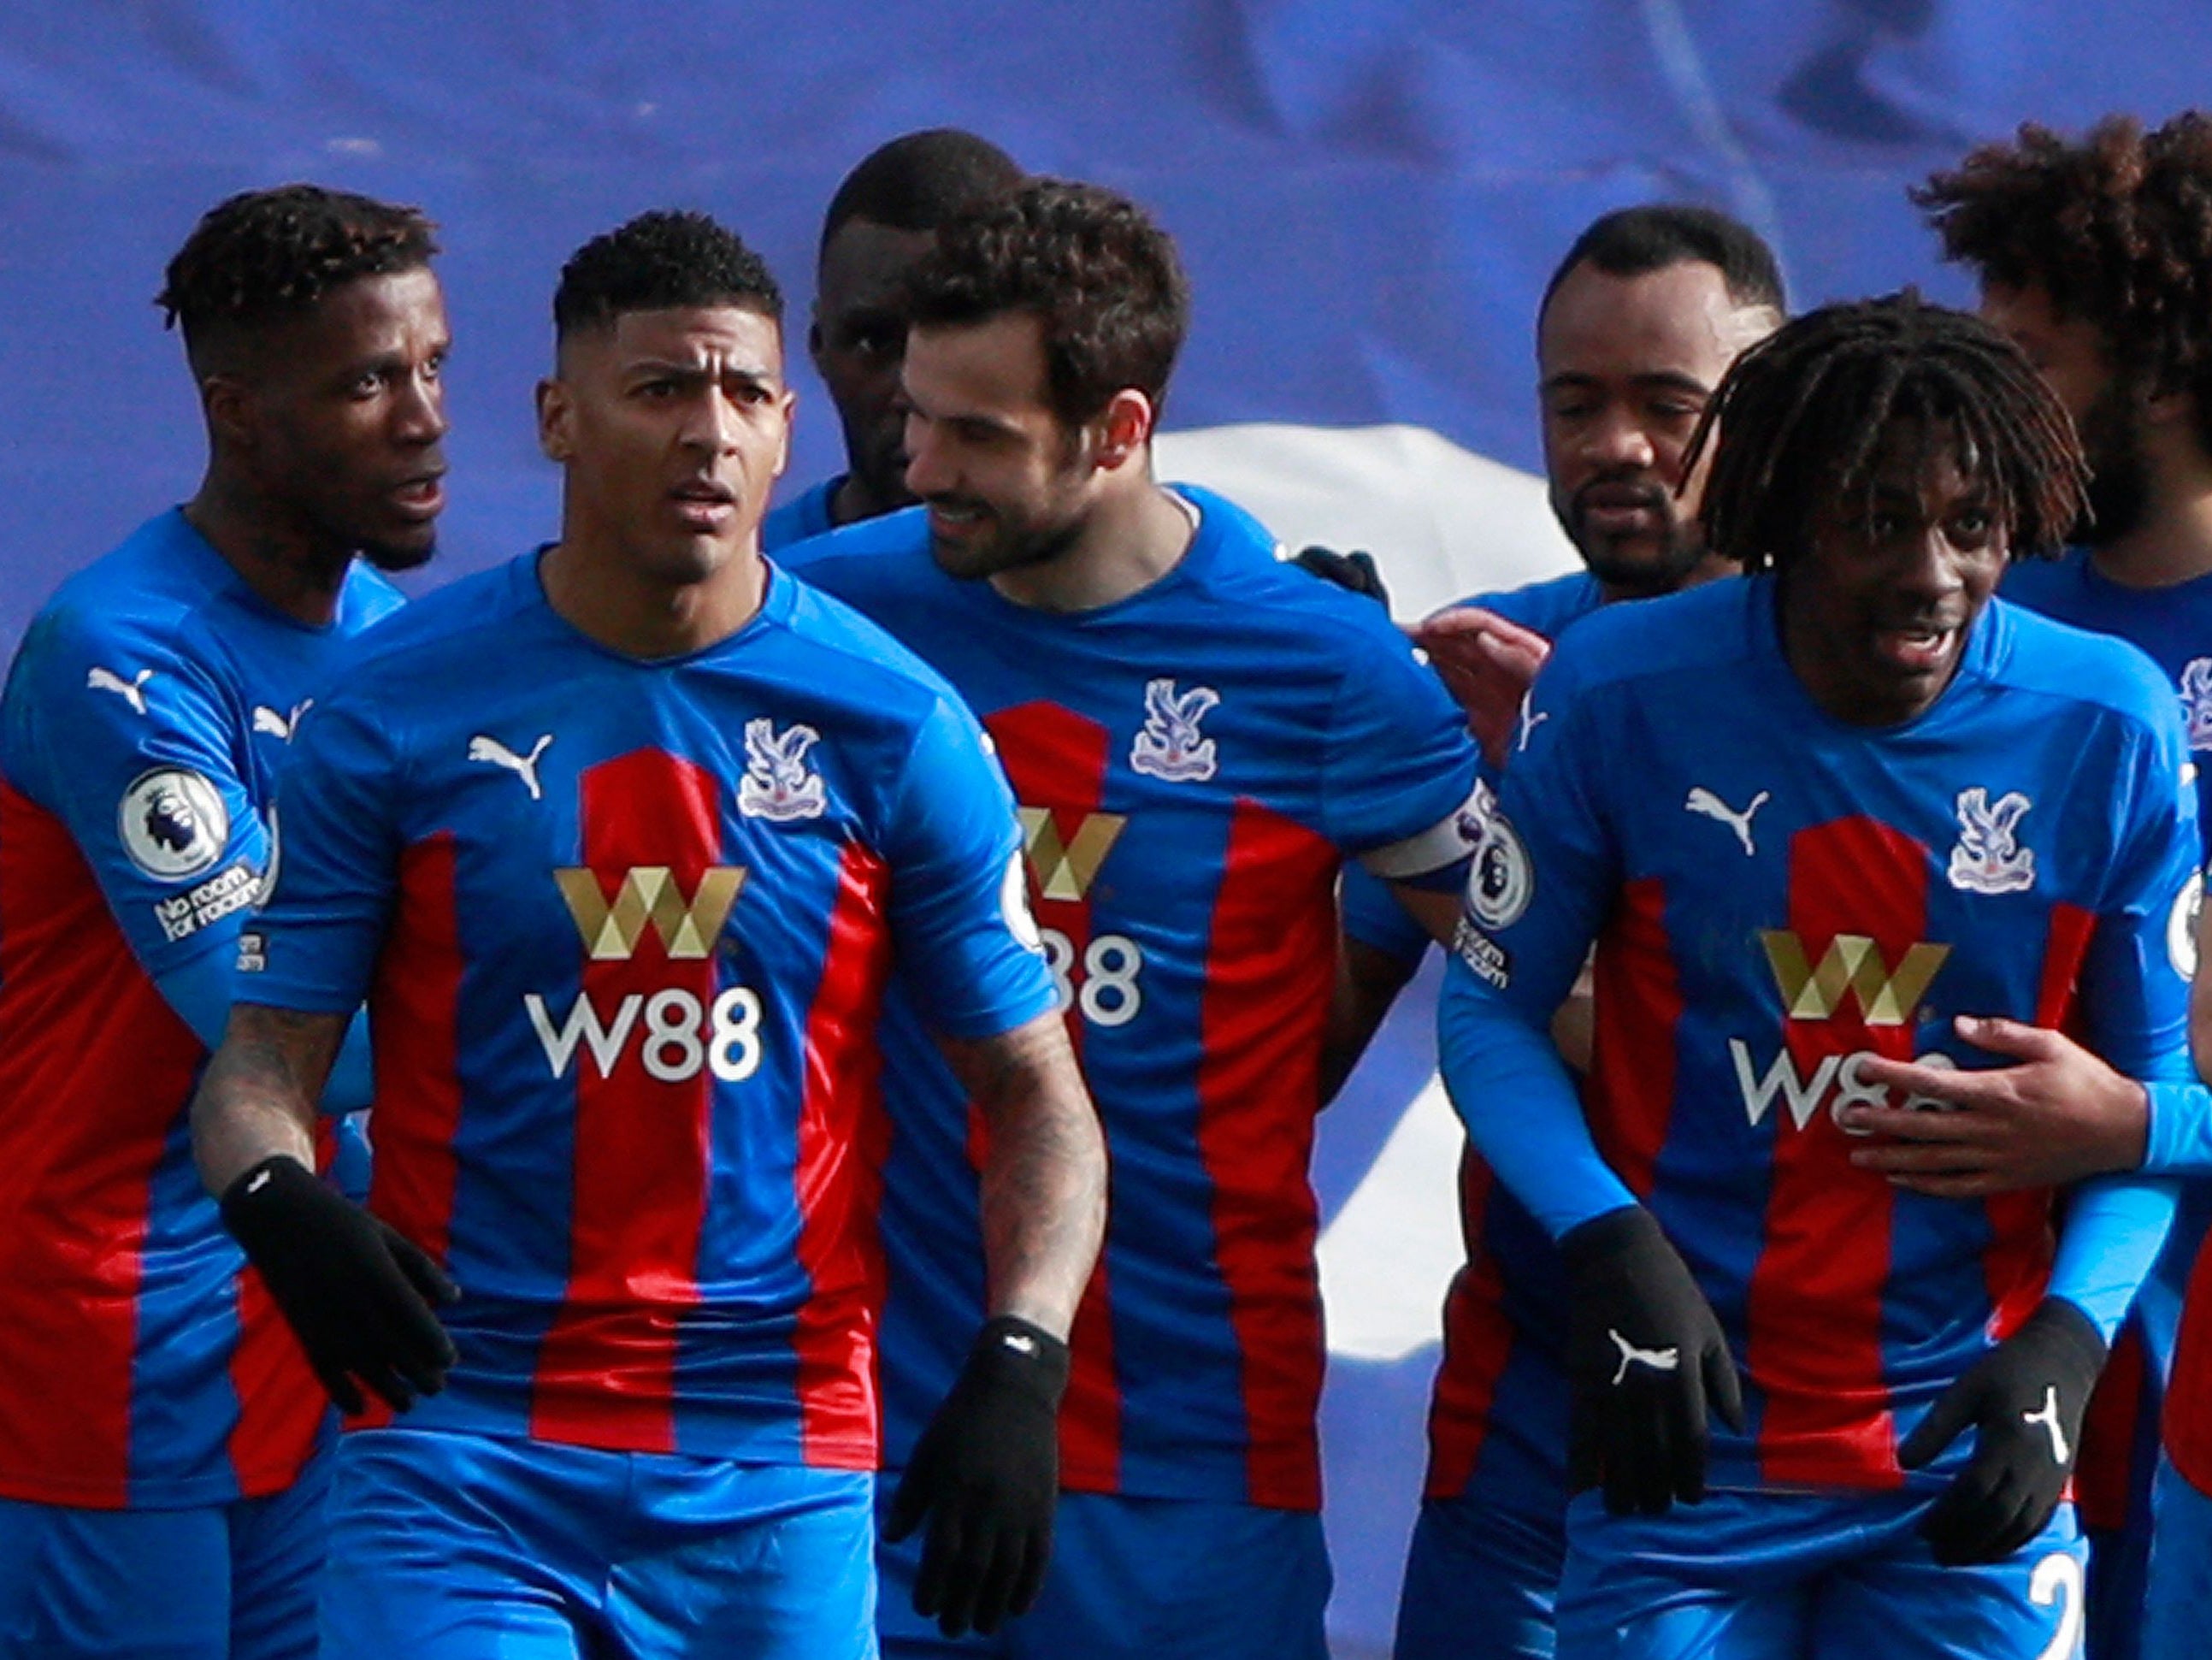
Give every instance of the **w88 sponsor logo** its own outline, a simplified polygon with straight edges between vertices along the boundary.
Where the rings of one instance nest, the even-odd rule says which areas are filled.
[[[1863,1064],[1875,1055],[1870,1049],[1821,1057],[1806,1076],[1787,1048],[1780,1049],[1763,1072],[1755,1067],[1750,1046],[1741,1039],[1729,1038],[1728,1046],[1743,1105],[1751,1126],[1759,1127],[1779,1100],[1793,1124],[1802,1132],[1824,1107],[1832,1117],[1850,1104],[1880,1107],[1900,1105],[1908,1110],[1946,1110],[1946,1104],[1917,1093],[1898,1101],[1887,1086],[1863,1077]],[[1935,1052],[1913,1057],[1916,1064],[1936,1069],[1955,1069],[1956,1062],[1948,1055]]]
[[[1119,933],[1104,933],[1090,939],[1079,963],[1072,939],[1059,929],[1046,927],[1039,930],[1055,994],[1055,1011],[1063,1013],[1072,1006],[1079,1008],[1088,1024],[1111,1029],[1132,1021],[1142,1008],[1142,995],[1139,978],[1146,958],[1135,940]]]
[[[687,1082],[706,1069],[720,1082],[744,1082],[757,1072],[763,1057],[760,1028],[763,1007],[757,994],[745,986],[724,989],[708,1005],[690,989],[674,988],[624,994],[609,1012],[603,1012],[586,994],[580,994],[556,1021],[542,995],[526,993],[523,1005],[552,1077],[563,1079],[587,1063],[604,1079],[611,1075],[634,1048],[648,1078],[665,1083]]]

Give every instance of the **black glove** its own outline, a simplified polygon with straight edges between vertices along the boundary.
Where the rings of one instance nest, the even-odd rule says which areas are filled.
[[[1918,1528],[1939,1563],[1948,1566],[1998,1561],[2020,1548],[2048,1522],[2074,1466],[2086,1404],[2106,1359],[2106,1345],[2085,1315],[2064,1299],[2048,1298],[2039,1305],[2013,1335],[1993,1348],[1946,1389],[1898,1450],[1905,1469],[1922,1468],[1970,1426],[1976,1432],[1975,1450],[1967,1464],[1929,1509]]]
[[[356,1377],[397,1410],[405,1411],[420,1393],[437,1393],[457,1353],[431,1305],[455,1302],[459,1292],[424,1252],[287,1155],[263,1159],[233,1182],[220,1200],[222,1219],[264,1280],[332,1400],[349,1414],[364,1410]]]
[[[1352,593],[1373,599],[1389,611],[1389,597],[1374,558],[1364,550],[1341,553],[1318,544],[1302,550],[1290,561],[1316,576],[1332,582]]]
[[[1695,1504],[1704,1498],[1709,1408],[1739,1433],[1745,1428],[1739,1379],[1719,1322],[1651,1213],[1636,1205],[1594,1219],[1571,1230],[1559,1243],[1571,1283],[1567,1365],[1572,1398],[1569,1456],[1571,1491],[1602,1486],[1607,1509],[1615,1514],[1662,1515],[1675,1499]]]
[[[935,1617],[946,1637],[957,1637],[970,1627],[988,1634],[1035,1601],[1049,1558],[1058,1488],[1057,1411],[1070,1372],[1067,1345],[1022,1318],[999,1316],[981,1328],[959,1377],[926,1428],[896,1489],[884,1533],[894,1542],[912,1532],[927,1514],[931,1520],[912,1599],[917,1614]]]

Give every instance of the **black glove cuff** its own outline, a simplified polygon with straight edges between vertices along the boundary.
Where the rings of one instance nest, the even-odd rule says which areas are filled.
[[[977,1335],[963,1371],[966,1378],[1012,1388],[1042,1401],[1048,1409],[1056,1411],[1069,1379],[1070,1357],[1067,1344],[1033,1323],[1015,1316],[999,1316],[988,1320]]]
[[[2030,1314],[2014,1335],[2014,1341],[2027,1338],[2053,1353],[2054,1359],[2079,1367],[2078,1376],[2093,1382],[2102,1371],[2108,1355],[2108,1346],[2092,1321],[2072,1303],[2062,1298],[2046,1297]]]
[[[224,1225],[249,1253],[274,1219],[296,1209],[301,1202],[313,1203],[328,1191],[320,1179],[291,1155],[279,1153],[266,1157],[235,1178],[225,1189],[218,1204]]]
[[[1581,1275],[1632,1251],[1648,1250],[1655,1246],[1673,1250],[1654,1216],[1643,1206],[1632,1204],[1583,1222],[1567,1231],[1559,1241],[1559,1250],[1570,1275]]]

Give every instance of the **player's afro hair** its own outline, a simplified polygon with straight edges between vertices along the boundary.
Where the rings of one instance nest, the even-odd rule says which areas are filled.
[[[1690,443],[1686,475],[1719,432],[1699,515],[1708,547],[1752,572],[1786,563],[1802,549],[1817,506],[1871,489],[1885,447],[1903,429],[1917,429],[1923,457],[1951,447],[1961,471],[1988,486],[2014,557],[2055,555],[2085,508],[2087,469],[2069,416],[2017,347],[1974,316],[1928,304],[1910,289],[1882,299],[1822,307],[1790,323],[1738,358],[1719,384]]]
[[[2118,371],[2151,392],[2188,390],[2195,394],[2200,441],[2212,452],[2212,118],[2193,110],[2148,133],[2130,117],[2108,117],[2076,143],[2037,125],[2022,125],[2015,142],[1977,149],[1957,169],[1937,173],[1911,194],[1941,235],[1946,258],[1973,267],[1984,279],[2007,287],[2040,286],[2063,316],[2087,320],[2100,330]]]
[[[166,285],[155,301],[165,312],[165,326],[180,326],[189,354],[196,354],[216,332],[252,327],[306,313],[331,290],[363,277],[422,268],[438,251],[434,224],[419,210],[301,182],[234,195],[206,213],[166,269]]]
[[[553,303],[556,339],[585,329],[607,329],[623,313],[686,307],[732,307],[763,314],[780,325],[783,317],[783,295],[764,262],[738,236],[704,213],[659,210],[644,213],[583,245],[564,265]]]
[[[841,182],[826,210],[820,243],[824,249],[846,222],[856,217],[902,232],[933,231],[951,218],[1014,190],[1026,175],[1003,149],[977,135],[956,128],[936,128],[908,133],[884,143],[867,155]]]
[[[1753,229],[1726,214],[1701,205],[1653,203],[1604,214],[1583,232],[1553,272],[1538,307],[1540,320],[1565,277],[1585,262],[1612,277],[1632,277],[1684,264],[1705,264],[1719,271],[1730,301],[1739,307],[1766,307],[1784,316],[1788,313],[1784,280],[1772,249]]]
[[[948,221],[907,278],[908,314],[915,327],[961,326],[1018,310],[1036,316],[1042,325],[1049,393],[1055,415],[1071,428],[1090,421],[1123,388],[1137,388],[1159,409],[1188,323],[1188,289],[1171,240],[1134,202],[1101,186],[1035,178],[1012,193]]]

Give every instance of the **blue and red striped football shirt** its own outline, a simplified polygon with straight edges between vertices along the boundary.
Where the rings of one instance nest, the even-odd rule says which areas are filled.
[[[216,952],[227,963],[269,855],[265,812],[294,724],[352,635],[401,603],[392,586],[364,568],[349,573],[332,625],[311,628],[268,608],[181,515],[171,511],[62,586],[27,631],[0,711],[0,1319],[10,1359],[0,1371],[0,1495],[40,1502],[100,1508],[195,1506],[266,1494],[290,1484],[313,1448],[327,1402],[263,1287],[222,1228],[190,1157],[186,1110],[207,1052],[155,982]]]
[[[935,1027],[963,1038],[1000,1033],[1050,1009],[1053,992],[1012,877],[1018,845],[1011,800],[972,719],[945,684],[860,617],[775,571],[761,612],[731,637],[681,658],[641,662],[593,644],[548,606],[532,555],[440,592],[390,625],[303,727],[283,793],[282,873],[241,948],[240,1000],[328,1012],[368,995],[376,1046],[374,1211],[443,1262],[465,1294],[445,1316],[461,1356],[443,1393],[416,1406],[409,1425],[618,1449],[865,1469],[878,1455],[874,1339],[883,1279],[874,1213],[883,1137],[875,1021],[896,963]]]
[[[1539,680],[1523,739],[1486,810],[1442,1018],[1445,1078],[1488,1159],[1553,1234],[1632,1196],[1655,1212],[1718,1314],[1748,1381],[1749,1436],[1712,1426],[1715,1484],[1883,1489],[1905,1484],[1895,1446],[1937,1394],[2050,1291],[2075,1299],[2109,1332],[2165,1230],[2116,1231],[2100,1262],[2068,1237],[2055,1280],[2052,1195],[2037,1191],[1971,1203],[1913,1195],[1853,1166],[1836,1108],[1882,1094],[1857,1073],[1861,1054],[1990,1063],[1953,1033],[1952,1016],[1978,1013],[2073,1029],[2118,1069],[2139,1078],[2186,1079],[2187,926],[2199,848],[2179,718],[2152,666],[2134,650],[1993,601],[1970,633],[1955,678],[1929,712],[1894,729],[1847,727],[1814,706],[1780,653],[1771,580],[1754,578],[1604,611],[1575,625]],[[1581,1104],[1540,1034],[1595,939],[1596,1055]],[[1602,1158],[1532,1157],[1532,1126],[1582,1121]]]
[[[994,738],[1021,807],[1030,896],[1109,1145],[1112,1194],[1103,1256],[1074,1325],[1073,1381],[1062,1416],[1062,1483],[1072,1489],[1314,1508],[1320,1498],[1314,1424],[1324,1355],[1314,1253],[1317,1215],[1308,1174],[1323,1030],[1334,987],[1336,878],[1347,854],[1402,875],[1454,863],[1476,759],[1455,708],[1378,607],[1275,562],[1272,538],[1226,501],[1186,489],[1198,521],[1192,546],[1167,575],[1121,601],[1078,614],[1043,614],[938,570],[922,514],[894,514],[787,550],[799,570],[892,629],[961,690]],[[958,1364],[981,1309],[974,1140],[944,1132],[961,1110],[958,1085],[905,1023],[889,1019],[884,1041],[896,1128],[884,1201],[891,1293],[885,1316],[887,1456],[897,1466]]]

